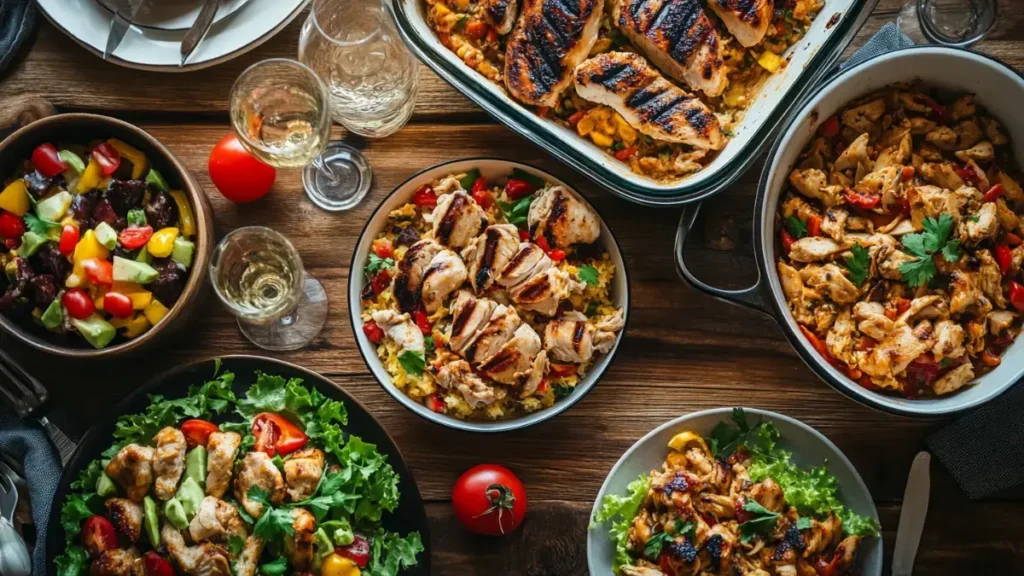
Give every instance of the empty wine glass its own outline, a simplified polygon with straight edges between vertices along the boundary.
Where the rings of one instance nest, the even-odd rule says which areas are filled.
[[[931,43],[957,47],[967,47],[981,41],[994,27],[998,18],[998,9],[997,0],[911,0],[904,5],[896,20],[901,31],[916,43]]]
[[[237,229],[231,232],[218,244],[213,253],[210,268],[211,280],[217,295],[236,318],[241,331],[248,339],[261,348],[278,351],[293,350],[307,346],[319,333],[325,324],[328,308],[328,299],[322,284],[314,277],[305,272],[298,252],[287,238],[269,228],[254,226]]]

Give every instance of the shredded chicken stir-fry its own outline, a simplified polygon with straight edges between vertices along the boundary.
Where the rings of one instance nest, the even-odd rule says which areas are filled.
[[[1008,138],[998,121],[987,114],[970,93],[946,100],[919,87],[897,86],[863,97],[823,122],[789,176],[790,187],[779,206],[781,254],[776,266],[789,308],[813,347],[829,362],[866,388],[913,397],[952,394],[1001,363],[1000,356],[1019,333],[1024,303],[1021,269],[1024,258],[1021,224],[1024,196]]]

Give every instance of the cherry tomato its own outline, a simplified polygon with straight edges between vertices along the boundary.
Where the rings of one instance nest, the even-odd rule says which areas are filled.
[[[556,378],[562,378],[574,375],[577,373],[577,367],[573,364],[552,363],[549,364],[549,374]]]
[[[509,178],[506,183],[504,189],[505,193],[510,199],[515,200],[525,197],[533,193],[534,189],[532,185],[527,181],[515,178]]]
[[[1011,281],[1009,285],[1009,295],[1011,303],[1018,312],[1024,313],[1024,285],[1021,284],[1015,281]]]
[[[130,250],[134,250],[142,247],[149,241],[153,234],[153,227],[146,225],[144,226],[132,226],[125,229],[118,235],[118,240],[122,246]]]
[[[424,404],[427,408],[437,413],[445,413],[445,402],[438,392],[433,395],[429,396],[425,399]]]
[[[839,120],[837,115],[832,115],[821,124],[818,130],[821,135],[830,138],[838,135],[840,129]]]
[[[1003,195],[1004,189],[1002,184],[995,184],[984,194],[983,199],[984,202],[994,202]]]
[[[389,287],[391,278],[389,273],[386,269],[381,269],[372,277],[370,285],[374,295],[380,294]]]
[[[210,434],[219,431],[219,427],[214,423],[200,419],[190,419],[183,422],[181,426],[181,430],[186,439],[187,447],[192,448],[199,446],[207,446]]]
[[[614,153],[614,155],[618,160],[623,161],[627,160],[635,154],[637,150],[635,146],[629,146],[619,150]]]
[[[1005,276],[1011,274],[1013,256],[1011,250],[1008,245],[996,245],[994,248],[994,257],[999,266],[1002,273]]]
[[[502,535],[514,531],[521,523],[527,510],[527,496],[521,481],[508,469],[499,465],[489,464],[482,464],[467,470],[457,481],[453,489],[452,499],[455,515],[463,526],[473,533],[493,536]]]
[[[384,341],[385,334],[383,330],[373,321],[368,321],[363,326],[363,332],[373,344],[379,344]]]
[[[586,115],[586,111],[580,110],[570,116],[568,119],[569,125],[576,126],[579,122]]]
[[[484,21],[473,19],[466,24],[465,30],[468,37],[474,39],[483,39],[487,34],[489,26]]]
[[[63,227],[59,242],[59,251],[66,256],[71,256],[80,238],[80,233],[78,227],[72,224],[67,224]]]
[[[87,519],[82,528],[81,533],[81,540],[83,545],[93,557],[97,556],[100,552],[118,548],[118,537],[114,525],[103,516],[93,515]]]
[[[566,255],[564,251],[560,249],[553,249],[548,252],[548,256],[555,262],[559,262],[565,259]]]
[[[787,255],[790,253],[792,245],[797,241],[790,235],[786,229],[782,228],[780,231],[780,235],[782,247],[785,254]]]
[[[265,412],[256,415],[253,421],[251,431],[256,440],[255,449],[273,457],[275,453],[284,456],[300,449],[307,444],[308,438],[297,426],[283,417],[274,413]]]
[[[113,267],[112,263],[106,260],[98,258],[90,258],[82,261],[82,266],[91,282],[95,284],[108,286],[113,283]]]
[[[863,194],[848,188],[844,193],[844,198],[847,203],[853,206],[866,210],[871,210],[878,206],[881,200],[881,195]]]
[[[161,556],[157,552],[150,550],[143,555],[143,563],[145,576],[174,576],[175,572],[170,562]]]
[[[343,557],[351,560],[361,569],[366,568],[371,556],[371,545],[369,539],[357,534],[354,538],[353,542],[345,546],[339,546],[335,547],[335,553]]]
[[[421,331],[425,335],[430,335],[432,331],[432,326],[425,310],[422,306],[413,313],[413,319]]]
[[[373,252],[380,258],[391,258],[394,256],[394,252],[391,241],[384,239],[373,240],[372,248]]]
[[[519,230],[519,236],[521,241],[529,241],[530,237],[529,232],[526,230]]]
[[[807,225],[808,231],[811,236],[818,237],[822,235],[822,231],[821,227],[822,223],[822,219],[817,216],[812,216],[807,220]]]
[[[25,234],[25,227],[23,219],[11,212],[0,210],[0,237],[14,240],[19,239]]]
[[[133,312],[133,307],[132,300],[127,296],[121,293],[112,291],[106,293],[103,298],[103,307],[105,311],[118,318],[127,318],[132,316]]]
[[[211,179],[218,190],[225,198],[236,203],[246,203],[254,201],[264,196],[272,189],[276,176],[275,168],[257,159],[242,146],[236,135],[230,134],[221,139],[212,149],[208,164],[208,169]]]
[[[416,206],[432,208],[436,206],[437,202],[437,197],[432,188],[428,185],[424,185],[416,191],[413,196],[412,201]]]
[[[490,208],[494,203],[494,199],[491,193],[486,190],[479,190],[472,193],[473,198],[480,207],[486,210]]]
[[[104,142],[96,147],[92,151],[92,157],[99,164],[101,171],[104,176],[109,176],[116,172],[121,163],[121,159],[120,155],[116,149],[108,143]]]
[[[45,178],[50,178],[64,171],[67,167],[64,162],[60,160],[58,151],[52,144],[44,143],[35,148],[31,156],[31,161],[37,171]]]
[[[72,288],[65,293],[61,301],[71,317],[77,319],[83,319],[89,316],[95,312],[95,304],[85,291],[80,288]]]

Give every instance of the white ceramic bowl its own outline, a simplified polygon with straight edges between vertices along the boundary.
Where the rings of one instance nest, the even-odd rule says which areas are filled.
[[[628,324],[630,307],[628,275],[623,257],[617,242],[605,219],[601,216],[601,235],[598,241],[617,268],[611,291],[611,301],[617,307],[622,308],[626,325],[621,332],[612,350],[598,358],[570,395],[557,401],[553,406],[515,419],[487,422],[463,420],[434,412],[410,398],[392,384],[391,377],[377,355],[376,348],[363,333],[361,315],[363,308],[360,294],[367,281],[361,270],[368,258],[372,242],[382,230],[391,211],[409,202],[417,189],[422,185],[452,174],[460,174],[476,167],[487,180],[505,179],[516,168],[531,173],[555,185],[562,185],[593,209],[592,205],[569,185],[550,174],[528,164],[493,158],[471,158],[438,164],[414,175],[398,186],[380,205],[368,221],[354,250],[348,287],[350,320],[360,353],[373,374],[386,391],[403,405],[423,418],[451,428],[475,432],[500,432],[527,427],[556,416],[583,397],[597,382],[612,362]]]
[[[766,420],[773,422],[781,434],[780,446],[792,452],[794,462],[801,467],[818,466],[826,463],[831,474],[837,478],[839,485],[838,497],[843,504],[858,514],[878,519],[877,509],[865,484],[853,466],[836,446],[818,431],[799,421],[777,413],[753,408],[744,408],[750,423]],[[685,430],[691,430],[707,437],[717,423],[730,420],[732,408],[720,408],[698,412],[680,417],[661,425],[636,442],[619,460],[609,473],[598,494],[591,512],[591,518],[598,511],[605,495],[626,495],[627,485],[641,475],[660,468],[668,452],[667,444],[674,435]],[[602,523],[588,530],[587,553],[590,576],[615,576],[610,566],[615,553],[615,545],[608,536],[608,523]],[[882,539],[878,537],[863,541],[858,551],[859,574],[863,576],[881,576],[883,560]]]

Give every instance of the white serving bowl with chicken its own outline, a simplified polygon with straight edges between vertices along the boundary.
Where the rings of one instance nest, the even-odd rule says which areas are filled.
[[[930,46],[909,48],[886,54],[842,72],[805,103],[777,143],[763,174],[755,211],[755,249],[760,275],[758,284],[748,289],[723,291],[694,278],[679,255],[697,211],[684,213],[677,239],[677,264],[685,280],[710,294],[772,314],[802,358],[822,379],[849,397],[879,409],[902,414],[931,416],[959,412],[992,400],[1024,376],[1024,345],[1015,339],[1020,325],[1021,285],[1013,255],[1019,244],[1020,169],[1024,164],[1024,120],[1018,110],[1024,95],[1024,78],[998,60],[964,50]],[[815,172],[814,146],[832,132],[837,143],[822,152],[820,171]],[[823,219],[806,232],[801,225],[818,211]],[[836,241],[839,251],[826,256],[820,250],[830,251]],[[890,172],[896,176],[890,183],[880,176]],[[830,174],[815,186],[815,175]],[[846,215],[840,227],[834,218]]]
[[[370,370],[389,394],[418,415],[449,427],[478,432],[497,432],[525,427],[554,416],[577,401],[599,380],[614,356],[628,320],[629,294],[626,266],[610,229],[589,203],[565,183],[529,165],[504,160],[482,158],[453,161],[429,168],[409,178],[385,199],[368,222],[354,251],[349,287],[350,317],[359,349]]]

